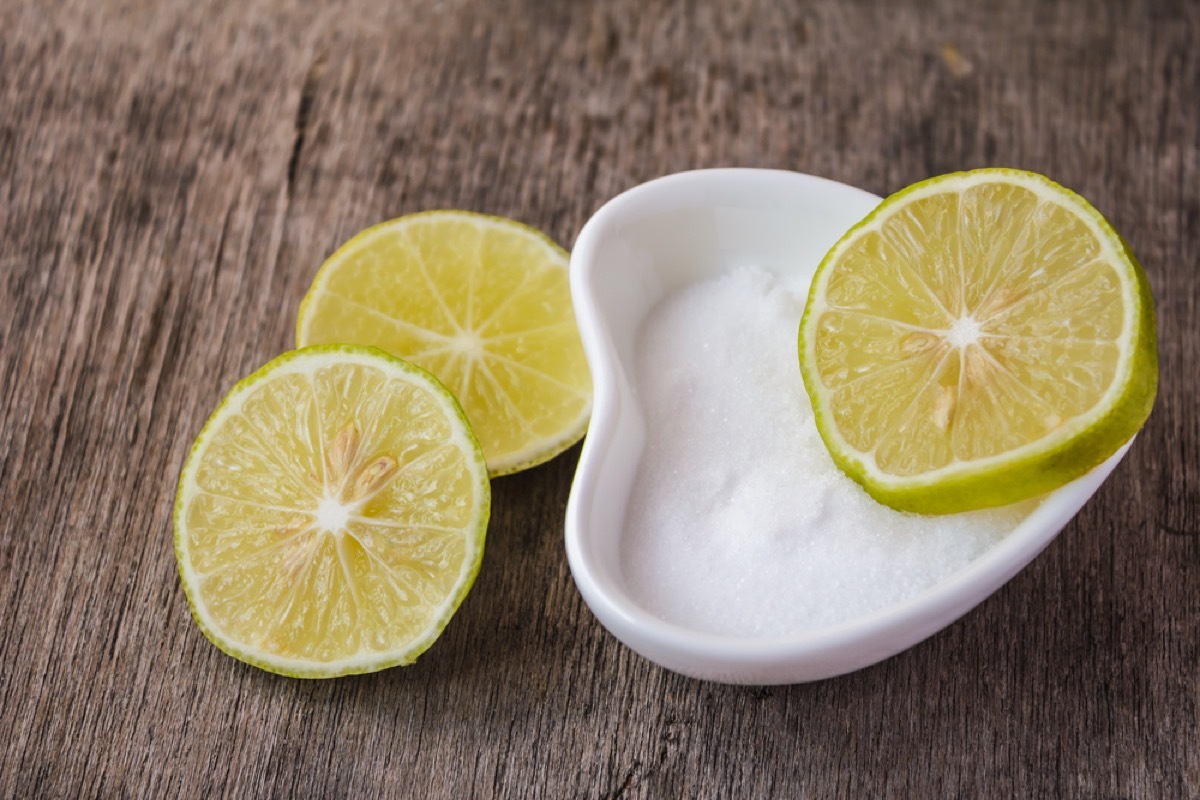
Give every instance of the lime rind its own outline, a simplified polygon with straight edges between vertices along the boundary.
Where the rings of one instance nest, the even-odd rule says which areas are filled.
[[[236,659],[272,673],[299,678],[329,678],[374,672],[391,667],[411,664],[437,640],[473,586],[481,566],[490,512],[490,483],[481,448],[457,399],[435,376],[421,368],[374,347],[354,345],[319,345],[285,352],[234,385],[205,424],[191,448],[181,474],[173,512],[175,553],[183,587],[192,616],[207,639],[218,649]],[[303,363],[344,363],[349,360],[382,368],[395,375],[401,374],[431,390],[458,424],[453,426],[463,452],[474,455],[471,462],[477,475],[474,531],[464,531],[470,547],[454,591],[449,594],[422,635],[396,650],[364,657],[352,657],[326,663],[274,656],[238,643],[223,634],[211,618],[195,584],[185,532],[184,511],[188,497],[195,488],[195,472],[220,422],[237,412],[253,388],[269,377],[285,372],[308,372]]]
[[[308,330],[316,303],[337,264],[353,252],[365,246],[377,236],[392,234],[411,223],[432,219],[463,219],[475,224],[491,225],[505,231],[520,230],[543,245],[547,254],[547,261],[566,270],[569,263],[569,253],[543,232],[533,227],[509,218],[469,211],[449,209],[435,209],[410,214],[384,221],[360,231],[331,254],[320,267],[298,309],[295,336],[298,347],[303,347],[309,338]],[[571,424],[564,426],[559,435],[537,440],[524,449],[487,462],[489,476],[494,478],[516,473],[543,464],[564,452],[583,439],[587,431],[592,411],[592,399],[589,395],[578,416]]]
[[[820,263],[813,278],[799,328],[798,343],[801,371],[819,432],[834,462],[878,501],[899,510],[935,515],[1006,505],[1051,491],[1083,475],[1111,456],[1143,426],[1156,398],[1158,373],[1154,304],[1148,277],[1127,244],[1091,204],[1074,192],[1041,175],[1009,168],[991,168],[947,174],[922,181],[891,195],[842,236]],[[842,438],[833,419],[827,392],[817,372],[815,356],[815,327],[824,306],[824,293],[833,265],[854,240],[881,225],[904,201],[983,184],[990,177],[1018,184],[1073,211],[1091,228],[1104,249],[1099,257],[1114,266],[1124,285],[1126,301],[1120,359],[1110,389],[1091,410],[1051,434],[1009,452],[969,462],[960,462],[910,478],[886,475]]]

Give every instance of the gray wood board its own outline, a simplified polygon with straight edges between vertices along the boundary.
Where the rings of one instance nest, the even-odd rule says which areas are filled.
[[[1195,3],[773,3],[357,3],[316,8],[299,2],[86,2],[39,4],[0,1],[0,670],[0,796],[793,797],[1200,797],[1200,542],[1197,399],[1200,197],[1200,7]],[[410,211],[455,206],[523,219],[569,246],[588,215],[609,197],[646,179],[683,169],[733,165],[799,169],[885,194],[936,173],[992,164],[1042,171],[1092,200],[1129,242],[1150,274],[1158,304],[1162,382],[1156,412],[1115,475],[1039,560],[963,620],[899,657],[843,678],[792,687],[744,688],[698,682],[660,670],[617,643],[590,615],[571,581],[562,546],[562,517],[579,448],[527,473],[496,480],[487,551],[478,583],[443,637],[414,667],[328,682],[286,680],[238,663],[211,647],[190,619],[173,560],[171,514],[178,469],[206,417],[232,383],[291,345],[297,305],[322,258],[361,227]]]

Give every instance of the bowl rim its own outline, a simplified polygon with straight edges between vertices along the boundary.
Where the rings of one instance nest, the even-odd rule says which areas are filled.
[[[826,178],[783,170],[748,168],[716,168],[670,174],[632,187],[603,204],[582,227],[570,256],[570,286],[580,333],[592,373],[594,388],[593,415],[574,478],[566,511],[565,542],[569,566],[579,591],[600,622],[619,639],[655,662],[664,663],[646,651],[646,644],[684,660],[701,659],[710,664],[770,666],[841,659],[867,644],[882,643],[878,656],[839,671],[846,672],[875,663],[934,634],[985,600],[1038,555],[1087,501],[1128,450],[1132,439],[1102,464],[1080,478],[1044,496],[1040,504],[1010,532],[961,569],[904,600],[840,622],[787,635],[733,636],[699,631],[664,620],[639,606],[616,580],[610,580],[596,565],[586,524],[592,510],[596,486],[623,410],[616,382],[618,358],[611,331],[591,292],[598,250],[609,229],[628,213],[628,206],[643,203],[658,193],[681,192],[696,184],[752,181],[806,183],[810,191],[822,189],[866,196],[880,202],[879,196]],[[902,633],[903,645],[887,646],[888,633]]]

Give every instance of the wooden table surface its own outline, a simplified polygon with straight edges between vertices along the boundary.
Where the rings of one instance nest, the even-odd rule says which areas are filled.
[[[886,2],[463,2],[312,4],[300,2],[0,2],[0,739],[0,797],[193,796],[530,798],[823,797],[1200,797],[1200,428],[1196,414],[1200,335],[1200,7],[1196,3]],[[753,689],[699,682],[661,670],[620,645],[591,616],[572,583],[562,546],[562,519],[579,448],[535,470],[496,481],[486,556],[476,586],[442,638],[414,667],[325,682],[284,679],[235,662],[206,642],[188,613],[172,553],[171,505],[183,457],[208,414],[233,382],[291,345],[297,305],[321,260],[339,243],[368,224],[418,209],[460,207],[513,217],[545,229],[567,246],[602,201],[646,179],[687,168],[730,165],[793,168],[886,194],[929,175],[990,164],[1040,170],[1090,198],[1132,245],[1150,275],[1158,305],[1162,382],[1156,411],[1119,470],[1039,560],[963,620],[910,651],[856,674],[813,684]]]

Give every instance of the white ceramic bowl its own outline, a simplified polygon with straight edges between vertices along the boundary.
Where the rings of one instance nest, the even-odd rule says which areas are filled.
[[[633,390],[635,337],[646,312],[670,291],[741,265],[756,265],[806,282],[835,240],[879,203],[878,197],[845,185],[798,173],[750,169],[713,169],[671,175],[628,190],[602,207],[581,230],[570,259],[571,292],[595,387],[594,411],[566,511],[566,548],[573,577],[585,601],[603,625],[636,652],[665,667],[690,676],[730,683],[775,684],[816,680],[852,671],[885,659],[942,629],[999,588],[1039,553],[1087,501],[1123,456],[1127,446],[1091,473],[1052,494],[1008,536],[955,575],[900,604],[830,627],[771,638],[729,637],[691,630],[662,620],[635,604],[626,590],[619,559],[627,505],[645,442],[644,421]]]

